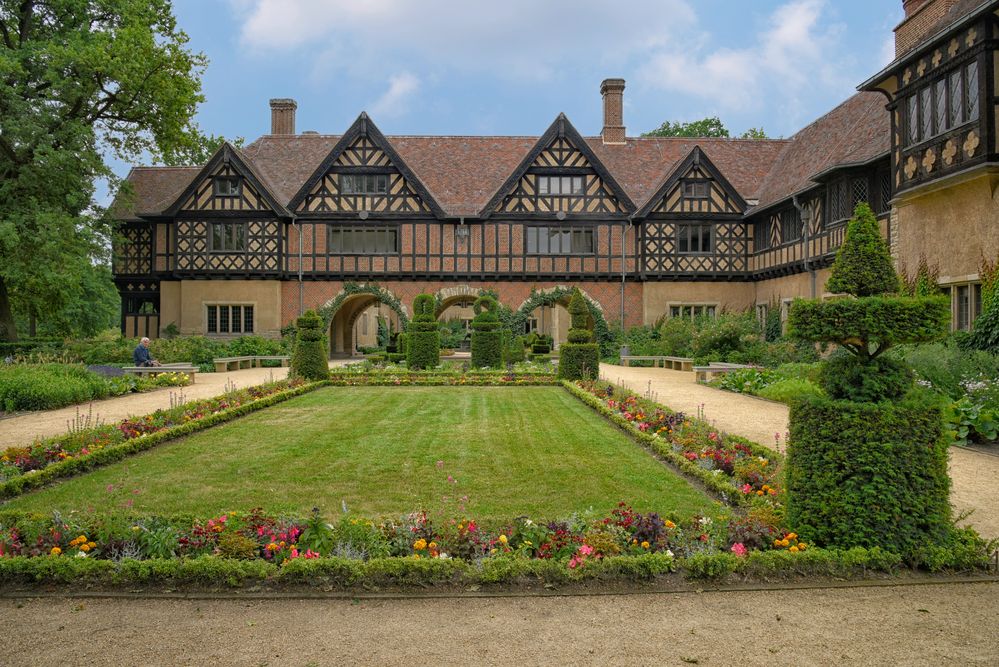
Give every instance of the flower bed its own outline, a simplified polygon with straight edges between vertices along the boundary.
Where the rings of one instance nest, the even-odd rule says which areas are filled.
[[[0,456],[0,498],[9,498],[57,479],[113,462],[171,439],[209,427],[318,388],[322,383],[307,384],[299,380],[284,380],[252,387],[230,391],[220,396],[185,403],[141,417],[124,419],[116,424],[79,428],[66,435],[41,440],[29,446],[6,448]]]
[[[569,391],[627,431],[643,444],[685,473],[697,479],[725,502],[738,505],[754,503],[779,506],[781,502],[780,470],[783,458],[778,452],[740,437],[721,433],[705,422],[669,410],[630,391],[602,381],[563,383]]]
[[[730,576],[765,579],[783,576],[867,576],[869,572],[897,572],[903,559],[878,548],[842,551],[813,548],[788,534],[760,546],[745,546],[739,526],[701,516],[675,522],[653,513],[638,513],[623,503],[608,516],[570,519],[546,523],[521,518],[503,525],[483,526],[468,518],[431,520],[425,512],[417,512],[393,521],[374,521],[346,515],[333,525],[315,512],[307,519],[270,516],[258,509],[243,513],[230,512],[207,520],[128,516],[41,517],[11,512],[0,514],[0,585],[74,583],[125,586],[149,584],[320,586],[325,590],[363,588],[379,585],[407,586],[532,583],[561,584],[590,580],[655,581],[677,571],[686,579],[719,581]],[[969,531],[962,544],[921,564],[928,569],[982,569],[988,565],[987,545]]]
[[[328,383],[333,386],[550,386],[559,384],[554,373],[521,373],[500,371],[488,372],[475,371],[464,373],[407,372],[404,368],[398,371],[356,372],[332,372]]]

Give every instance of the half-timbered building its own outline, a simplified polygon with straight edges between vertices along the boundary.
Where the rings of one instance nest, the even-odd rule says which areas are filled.
[[[331,318],[331,353],[350,353],[374,340],[376,312],[396,320],[418,292],[436,293],[442,317],[470,318],[469,303],[485,287],[516,311],[535,293],[576,285],[612,320],[631,325],[733,310],[784,308],[794,296],[819,297],[856,202],[867,201],[877,213],[900,266],[912,268],[925,257],[955,291],[955,326],[971,325],[978,259],[999,255],[997,90],[999,2],[978,0],[906,0],[907,19],[898,27],[899,58],[849,99],[787,140],[626,137],[623,121],[623,79],[603,81],[604,127],[599,136],[583,136],[562,113],[537,137],[386,136],[364,112],[341,136],[295,131],[295,101],[271,100],[272,131],[241,149],[225,144],[206,165],[190,167],[135,167],[128,177],[133,192],[116,203],[121,223],[114,273],[122,298],[122,330],[128,335],[156,335],[171,324],[183,333],[224,337],[251,333],[274,336],[306,308],[321,308]],[[567,323],[562,308],[554,304],[529,313],[529,323],[562,339]]]

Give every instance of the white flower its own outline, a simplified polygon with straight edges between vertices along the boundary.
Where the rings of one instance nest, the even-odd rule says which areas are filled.
[[[710,517],[701,517],[703,518],[699,519],[699,523],[702,527],[706,527],[710,525],[711,525],[712,521]]]
[[[666,553],[667,556],[672,557],[674,556],[673,552],[671,550],[667,549],[665,553]]]

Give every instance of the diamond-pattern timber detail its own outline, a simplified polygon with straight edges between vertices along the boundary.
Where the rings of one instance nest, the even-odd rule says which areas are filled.
[[[270,211],[271,209],[262,197],[259,191],[230,164],[222,164],[219,168],[201,180],[194,192],[181,204],[181,210],[190,211]],[[214,191],[214,181],[215,177],[232,177],[239,178],[239,191],[237,196],[226,196],[216,195]]]
[[[275,272],[280,270],[281,227],[277,220],[224,221],[224,224],[241,224],[246,226],[246,251],[226,253],[211,252],[209,239],[213,222],[202,220],[189,220],[179,219],[176,224],[177,270],[186,273],[198,272],[223,273]]]
[[[739,206],[726,191],[707,170],[698,165],[693,165],[667,192],[660,202],[651,212],[658,213],[725,213],[738,214],[742,212]],[[697,193],[705,196],[685,196],[685,188],[689,188],[692,181],[696,183],[695,188],[707,188]]]
[[[328,212],[351,213],[366,211],[380,213],[430,213],[431,209],[395,166],[389,156],[366,136],[361,136],[338,156],[330,170],[316,183],[297,209],[298,213],[317,213]],[[354,173],[358,169],[378,169],[388,177],[387,193],[378,195],[344,194],[340,192],[340,175]]]
[[[605,184],[584,154],[566,137],[556,137],[550,145],[539,153],[526,174],[520,178],[513,190],[500,203],[498,210],[507,213],[549,213],[583,214],[626,213],[626,208]],[[545,171],[545,176],[553,175],[551,169],[567,169],[565,175],[583,178],[582,192],[575,194],[539,194],[538,187],[539,169]]]
[[[682,222],[650,220],[644,223],[642,246],[645,259],[644,270],[647,274],[697,273],[722,274],[746,271],[747,267],[747,252],[748,244],[747,229],[744,223],[740,221],[713,224],[713,235],[714,245],[709,254],[679,254],[677,246],[677,228]]]
[[[146,223],[139,225],[130,225],[121,229],[114,245],[114,263],[113,267],[115,275],[144,275],[152,272],[152,227]]]

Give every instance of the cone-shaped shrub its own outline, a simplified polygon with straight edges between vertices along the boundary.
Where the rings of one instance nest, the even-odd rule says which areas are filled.
[[[559,348],[559,364],[558,377],[565,380],[595,379],[599,372],[599,345],[593,342],[593,334],[590,314],[585,299],[579,290],[575,288],[569,303],[569,309],[571,327],[568,333],[568,341]]]
[[[495,299],[489,296],[481,296],[473,303],[473,309],[475,316],[472,322],[471,351],[471,362],[473,367],[486,367],[497,368],[502,365],[503,340],[501,328],[501,323],[497,314],[498,305]]]
[[[439,361],[440,337],[435,313],[436,303],[432,294],[419,294],[414,301],[414,315],[408,326],[408,334],[406,339],[407,353],[407,364],[410,370],[417,370],[437,367]]]
[[[329,370],[327,356],[324,349],[324,322],[322,318],[310,309],[297,319],[297,338],[290,365],[290,375],[310,380],[316,380],[329,379]]]
[[[881,235],[877,220],[869,206],[862,202],[856,206],[854,217],[848,224],[845,241],[838,252],[826,288],[829,292],[850,294],[860,297],[898,292],[900,281],[892,263],[889,248]]]

